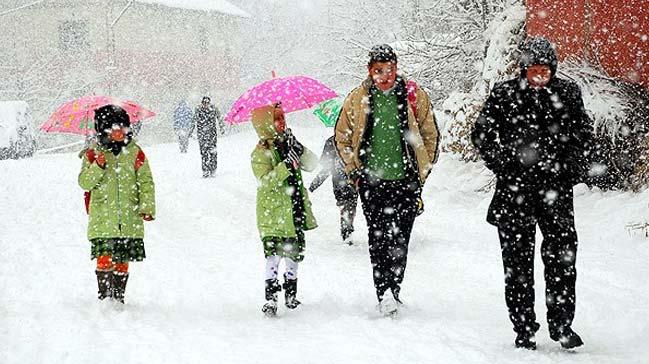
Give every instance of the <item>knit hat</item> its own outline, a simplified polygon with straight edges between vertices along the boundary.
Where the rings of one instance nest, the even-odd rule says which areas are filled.
[[[543,37],[532,37],[527,39],[521,48],[520,66],[523,71],[526,71],[531,65],[545,65],[549,66],[553,76],[556,72],[558,63],[558,59],[556,51],[550,42]]]
[[[376,45],[372,47],[368,55],[369,57],[368,66],[370,66],[374,63],[379,62],[388,62],[397,63],[397,56],[392,47],[387,44],[379,44],[381,45]]]
[[[118,125],[121,127],[130,127],[130,118],[127,112],[122,108],[116,105],[106,105],[95,110],[95,114],[94,118],[95,124],[95,129],[98,134],[103,134],[106,129],[111,129],[113,125]]]

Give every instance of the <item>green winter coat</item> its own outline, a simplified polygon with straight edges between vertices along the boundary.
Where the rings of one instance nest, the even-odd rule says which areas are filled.
[[[258,181],[256,205],[257,226],[262,239],[266,237],[288,237],[295,238],[296,234],[293,216],[292,202],[287,179],[290,173],[288,168],[280,159],[279,154],[272,141],[276,135],[273,122],[273,108],[270,106],[254,110],[252,121],[260,140],[251,155],[252,169],[254,174]],[[304,230],[315,229],[317,225],[306,190],[303,185],[300,171],[298,171],[298,178],[304,201],[306,224]],[[318,165],[318,157],[305,147],[300,160],[301,169],[312,172]]]
[[[135,142],[130,142],[117,157],[109,150],[101,146],[95,146],[95,155],[104,154],[106,162],[104,170],[98,166],[96,162],[90,163],[88,156],[84,151],[82,168],[78,178],[78,182],[81,188],[91,192],[89,211],[88,236],[89,240],[100,238],[144,238],[143,213],[155,217],[155,199],[154,184],[149,164],[146,158],[136,172],[135,164],[140,148]]]

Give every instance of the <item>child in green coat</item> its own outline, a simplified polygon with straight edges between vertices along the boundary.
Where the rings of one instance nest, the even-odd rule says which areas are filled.
[[[284,257],[286,269],[284,276],[285,306],[290,309],[296,308],[300,303],[297,299],[297,273],[298,263],[304,259],[304,250],[305,246],[304,231],[314,229],[317,225],[311,210],[311,204],[302,181],[301,170],[312,171],[318,166],[318,157],[296,140],[290,129],[287,129],[282,108],[278,104],[255,109],[252,114],[253,125],[260,139],[251,156],[253,172],[258,181],[256,214],[258,228],[263,245],[266,260],[265,303],[262,310],[269,317],[277,314],[277,294],[282,288],[277,279],[279,262]]]
[[[132,140],[129,115],[120,106],[108,105],[95,110],[95,127],[97,134],[97,144],[90,147],[82,153],[83,163],[78,180],[79,184],[86,192],[89,219],[88,228],[88,238],[91,243],[91,259],[97,259],[96,273],[98,285],[98,298],[102,300],[109,298],[124,303],[124,294],[129,275],[128,266],[129,261],[141,261],[145,258],[143,221],[153,221],[155,214],[155,193],[153,180],[148,161],[140,147]]]

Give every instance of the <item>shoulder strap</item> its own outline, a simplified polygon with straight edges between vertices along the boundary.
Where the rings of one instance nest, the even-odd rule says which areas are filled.
[[[135,171],[138,171],[139,169],[144,163],[146,159],[146,157],[143,151],[139,148],[138,147],[138,151],[134,164]]]
[[[417,103],[416,105],[417,99],[416,93],[417,89],[417,85],[414,81],[410,80],[409,79],[406,85],[407,91],[407,98],[411,106],[414,116],[417,117]]]

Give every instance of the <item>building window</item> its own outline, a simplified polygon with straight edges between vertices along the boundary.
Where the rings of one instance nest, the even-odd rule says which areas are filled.
[[[59,48],[64,51],[74,51],[85,50],[89,48],[88,33],[88,22],[75,20],[76,21],[64,21],[59,24]]]

